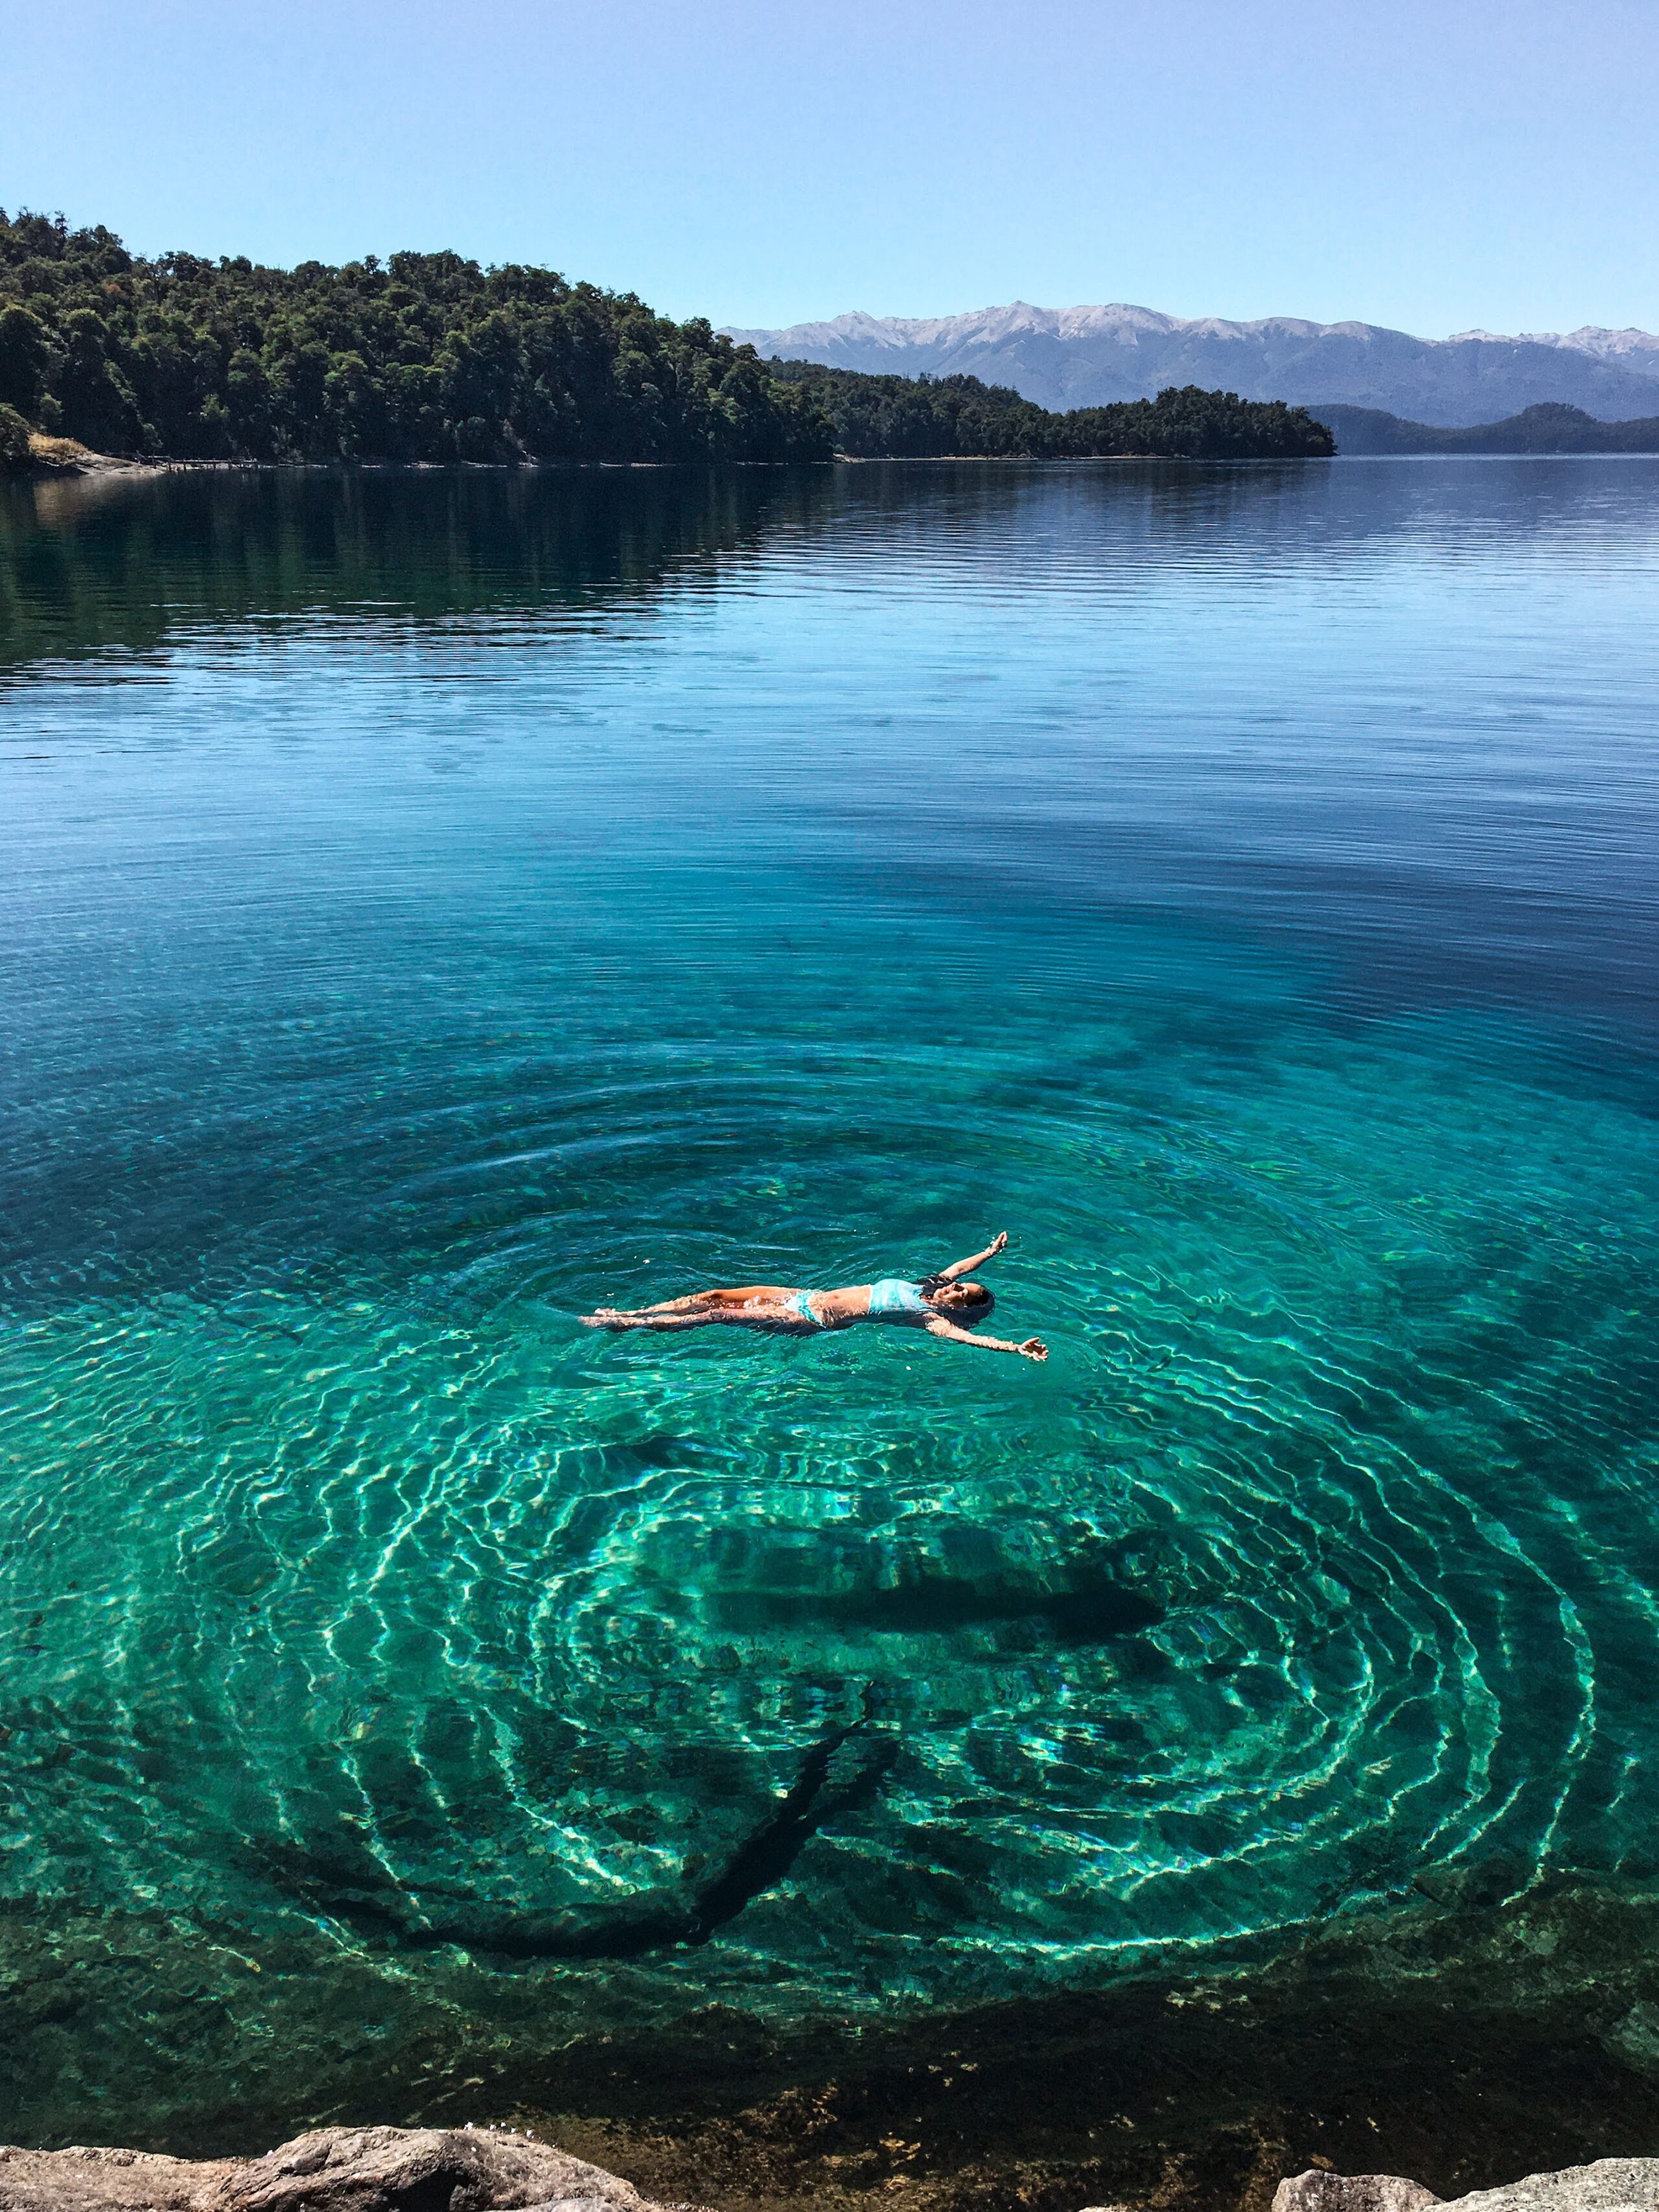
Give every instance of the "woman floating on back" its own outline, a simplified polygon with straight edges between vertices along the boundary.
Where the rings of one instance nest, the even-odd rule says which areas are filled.
[[[805,1334],[850,1327],[862,1322],[888,1322],[919,1327],[944,1341],[1016,1354],[1040,1362],[1047,1358],[1047,1346],[1035,1336],[1018,1343],[981,1334],[962,1324],[986,1319],[994,1303],[992,1292],[981,1283],[962,1279],[1002,1251],[1008,1240],[1005,1231],[985,1249],[916,1283],[891,1278],[865,1285],[815,1291],[770,1285],[710,1289],[636,1310],[604,1309],[581,1317],[586,1326],[611,1329],[688,1329],[721,1324]]]

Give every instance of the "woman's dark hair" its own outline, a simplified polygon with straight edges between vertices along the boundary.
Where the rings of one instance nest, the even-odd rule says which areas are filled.
[[[984,1285],[979,1283],[960,1284],[942,1273],[933,1273],[919,1281],[917,1287],[923,1298],[931,1298],[939,1289],[959,1288],[972,1291],[974,1310],[981,1316],[990,1311],[994,1304],[994,1295]]]

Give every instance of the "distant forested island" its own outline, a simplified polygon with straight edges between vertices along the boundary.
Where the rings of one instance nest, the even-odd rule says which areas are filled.
[[[911,380],[763,359],[698,319],[676,324],[637,299],[522,264],[486,269],[453,252],[401,252],[335,267],[312,261],[284,271],[239,258],[132,255],[106,227],[70,229],[62,216],[0,211],[0,468],[27,466],[41,437],[71,439],[97,453],[153,460],[415,463],[815,461],[848,456],[1164,457],[1198,459],[1324,457],[1334,450],[1329,432],[1303,410],[1188,387],[1148,400],[1056,414],[967,375]]]
[[[1007,386],[988,386],[969,374],[911,378],[835,368],[802,361],[775,361],[767,364],[780,380],[810,394],[831,422],[838,451],[856,458],[971,456],[1025,458],[1147,457],[1200,459],[1325,458],[1335,450],[1330,432],[1306,411],[1279,402],[1254,402],[1191,386],[1162,391],[1156,398],[1051,413]]]
[[[1333,429],[1343,454],[1361,456],[1443,454],[1659,453],[1659,416],[1612,422],[1600,421],[1577,407],[1560,403],[1540,403],[1501,421],[1459,428],[1413,422],[1382,410],[1339,404],[1319,408],[1319,417]]]

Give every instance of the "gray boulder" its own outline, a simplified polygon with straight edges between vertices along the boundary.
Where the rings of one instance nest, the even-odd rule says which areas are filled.
[[[234,2170],[230,2162],[185,2160],[119,2149],[77,2147],[50,2154],[0,2146],[0,2212],[207,2212],[214,2191]]]
[[[1585,2166],[1529,2176],[1499,2188],[1471,2193],[1447,2203],[1443,2212],[1659,2212],[1659,2160],[1607,2159]],[[1439,2201],[1423,2184],[1388,2175],[1344,2176],[1313,2169],[1281,2183],[1274,2195],[1273,2212],[1416,2212]]]
[[[1433,2193],[1422,2184],[1397,2176],[1376,2174],[1346,2176],[1319,2169],[1311,2169],[1279,2183],[1273,2202],[1273,2212],[1421,2212],[1421,2208],[1438,2203]]]
[[[410,2130],[373,2127],[321,2130],[300,2136],[258,2159],[194,2161],[123,2150],[77,2148],[52,2153],[0,2148],[0,2212],[668,2212],[615,2175],[527,2136],[501,2130]]]
[[[1605,2159],[1586,2166],[1528,2176],[1510,2185],[1465,2196],[1447,2208],[1447,2212],[1656,2212],[1659,2205],[1659,2159]]]

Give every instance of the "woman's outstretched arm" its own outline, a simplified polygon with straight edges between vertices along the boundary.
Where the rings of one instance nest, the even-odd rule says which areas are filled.
[[[1006,1248],[1008,1239],[1006,1232],[1000,1232],[988,1247],[969,1257],[959,1261],[939,1272],[939,1279],[944,1281],[954,1281],[970,1273],[997,1255]]]
[[[944,1340],[1023,1356],[1039,1363],[1046,1361],[1048,1355],[1047,1346],[1040,1339],[1034,1337],[1018,1343],[963,1330],[939,1316],[925,1323],[927,1333]]]

